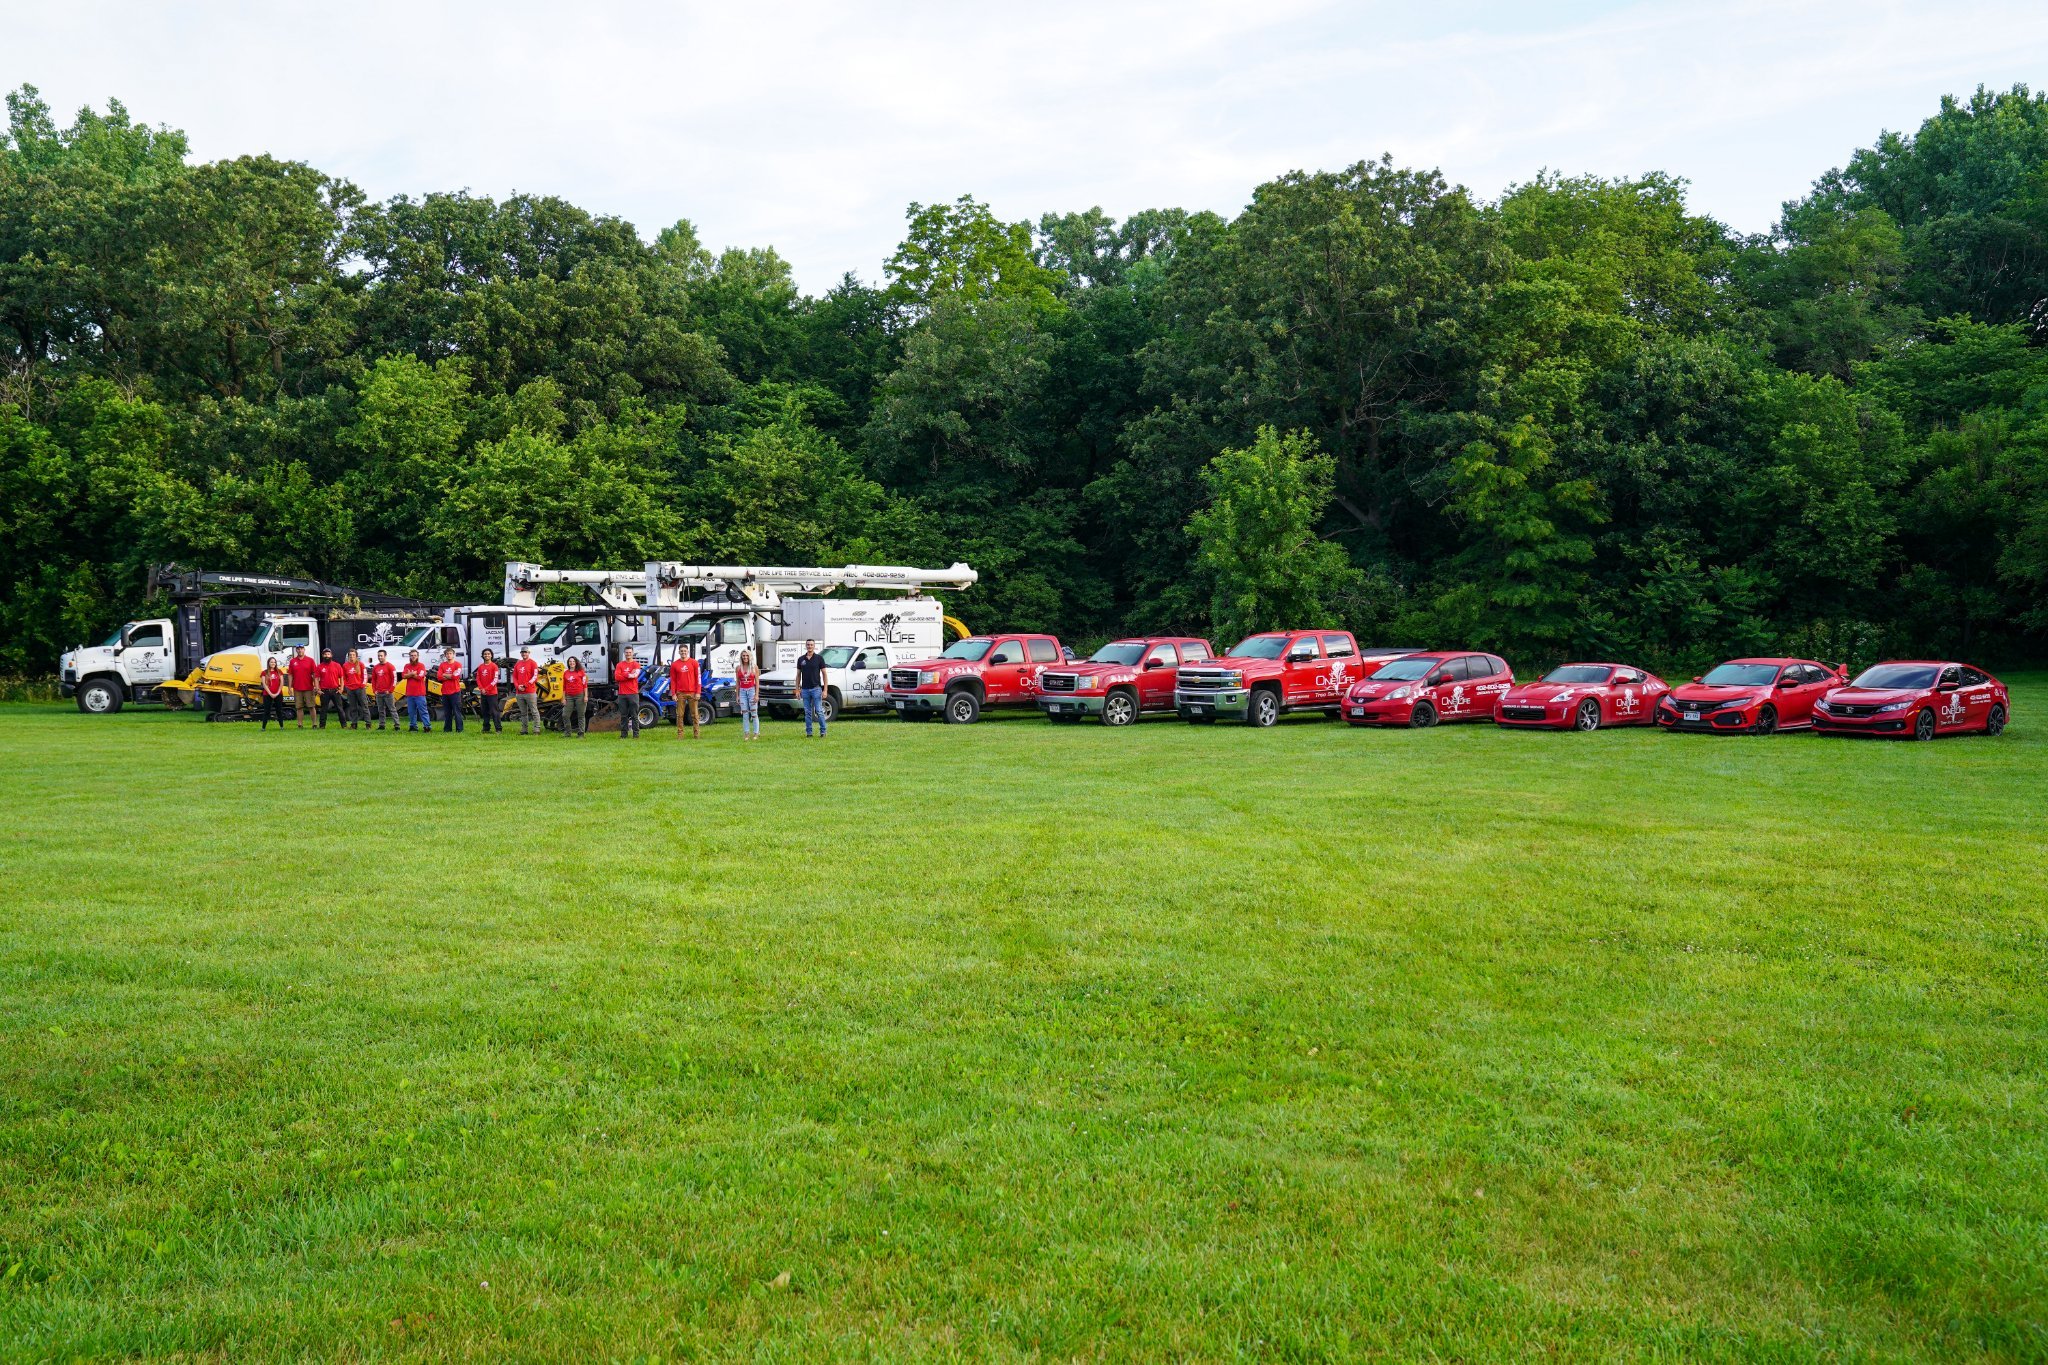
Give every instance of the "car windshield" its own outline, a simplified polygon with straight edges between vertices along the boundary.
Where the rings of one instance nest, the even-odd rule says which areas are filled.
[[[1371,675],[1371,680],[1402,681],[1416,681],[1425,677],[1443,661],[1439,657],[1429,656],[1404,658],[1388,663]]]
[[[1709,671],[1701,680],[1704,685],[1713,686],[1744,687],[1767,686],[1774,681],[1778,673],[1778,666],[1773,664],[1737,663],[1726,663]]]
[[[541,645],[550,645],[560,640],[569,623],[569,618],[557,617],[544,624],[530,639],[530,644]],[[414,642],[415,636],[409,635],[404,643],[409,645]]]
[[[1939,671],[1938,667],[1930,665],[1881,664],[1867,669],[1857,676],[1852,686],[1863,689],[1923,689],[1934,686]]]
[[[980,660],[987,654],[992,644],[992,640],[984,637],[971,637],[957,642],[945,650],[940,657],[949,659]]]
[[[1280,635],[1259,635],[1242,640],[1228,651],[1228,657],[1263,659],[1279,658],[1285,647],[1288,637]]]
[[[1101,647],[1089,657],[1089,662],[1128,666],[1137,664],[1143,656],[1146,646],[1141,642],[1112,642]]]
[[[825,667],[835,669],[844,668],[854,653],[854,646],[828,646],[820,652]]]
[[[1557,668],[1546,674],[1542,681],[1551,684],[1602,684],[1608,679],[1609,670],[1603,667],[1583,665],[1570,665]]]

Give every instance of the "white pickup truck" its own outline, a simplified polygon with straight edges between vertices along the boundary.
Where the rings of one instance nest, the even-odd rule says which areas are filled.
[[[924,656],[928,651],[921,645],[868,644],[864,645],[828,645],[819,651],[826,666],[824,707],[827,724],[845,711],[888,709],[886,690],[890,666],[895,662]],[[762,674],[760,704],[769,715],[782,719],[794,719],[802,713],[794,665]]]

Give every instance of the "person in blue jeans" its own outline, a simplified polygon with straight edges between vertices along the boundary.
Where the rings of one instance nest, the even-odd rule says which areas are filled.
[[[824,705],[825,667],[822,656],[817,653],[815,641],[806,640],[804,652],[795,663],[807,737],[812,736],[812,726],[815,718],[817,737],[823,737],[826,732],[826,718]]]
[[[758,673],[752,650],[742,650],[735,668],[735,689],[742,725],[742,738],[746,740],[759,739]]]
[[[405,697],[408,720],[407,730],[430,733],[432,727],[426,685],[428,672],[417,650],[409,651],[408,662],[401,671],[405,689]],[[394,717],[394,732],[397,727]]]

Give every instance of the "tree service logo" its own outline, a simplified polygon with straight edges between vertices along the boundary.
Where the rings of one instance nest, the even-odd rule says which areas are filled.
[[[1633,687],[1624,688],[1619,698],[1615,700],[1614,707],[1617,713],[1623,715],[1633,715],[1639,708],[1639,703],[1636,692]]]
[[[1950,696],[1938,713],[1944,722],[1952,725],[1960,722],[1963,717],[1965,709],[1961,693],[1955,693]]]

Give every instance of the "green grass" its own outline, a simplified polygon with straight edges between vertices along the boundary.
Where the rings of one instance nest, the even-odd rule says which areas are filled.
[[[94,720],[48,705],[0,712],[0,1356],[261,1359],[1027,1358],[2048,1358],[2048,679],[2031,678],[2007,736],[1917,745],[1631,733],[1355,732],[1310,719],[1274,729],[845,723],[822,745],[779,723],[755,746],[723,722],[701,743],[262,732],[147,711]]]

